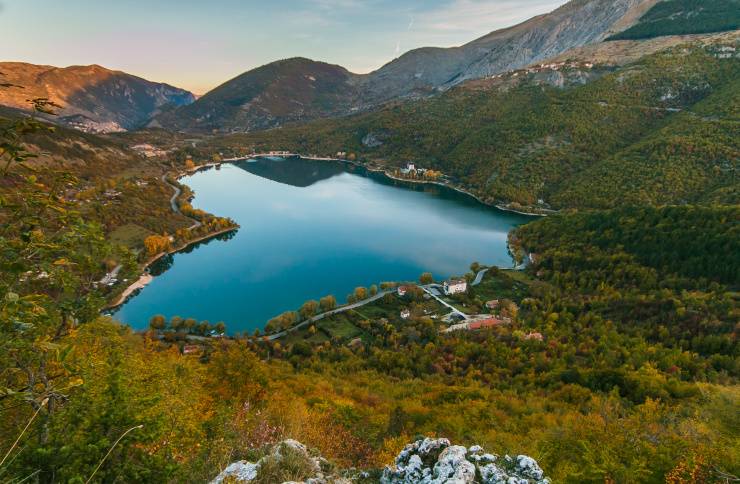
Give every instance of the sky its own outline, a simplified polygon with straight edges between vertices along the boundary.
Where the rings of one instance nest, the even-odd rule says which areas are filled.
[[[98,64],[160,82],[165,82],[201,94],[248,70],[276,60],[299,56],[341,65],[356,73],[371,72],[411,49],[424,46],[448,47],[463,44],[499,28],[506,27],[556,8],[566,0],[0,0],[0,61],[18,61],[59,66]]]

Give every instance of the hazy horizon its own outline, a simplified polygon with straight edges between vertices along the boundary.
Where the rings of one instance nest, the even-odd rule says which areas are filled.
[[[59,66],[98,64],[110,69],[119,70],[154,81],[164,82],[201,94],[246,71],[279,59],[302,57],[340,65],[356,73],[371,72],[407,51],[424,46],[448,47],[463,44],[497,29],[509,26],[554,9],[567,2],[563,0],[431,0],[424,3],[413,0],[278,0],[267,5],[255,1],[217,0],[208,4],[195,0],[148,2],[141,0],[126,0],[107,5],[91,0],[71,0],[62,3],[49,0],[0,0],[0,27],[11,42],[0,46],[0,60]]]

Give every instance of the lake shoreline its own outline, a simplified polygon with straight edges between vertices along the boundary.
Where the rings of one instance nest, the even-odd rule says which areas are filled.
[[[381,168],[374,169],[364,166],[363,167],[374,173],[380,173],[389,179],[399,182],[424,185],[435,185],[451,189],[461,194],[471,197],[479,203],[486,206],[495,208],[502,211],[514,213],[526,216],[546,217],[549,214],[530,212],[509,208],[504,205],[486,202],[478,196],[467,190],[461,187],[441,182],[426,180],[417,180],[398,177]]]
[[[505,213],[515,214],[525,218],[519,218],[517,224],[526,223],[531,220],[532,215],[504,209],[486,203],[469,191],[446,183],[424,180],[411,180],[398,177],[386,170],[373,166],[366,166],[358,163],[340,159],[307,157],[293,169],[291,164],[274,164],[275,167],[283,166],[280,168],[270,168],[275,171],[276,178],[267,177],[260,175],[260,178],[277,181],[286,185],[292,185],[295,180],[287,175],[300,177],[306,174],[312,176],[322,173],[329,177],[341,173],[346,173],[368,179],[368,183],[374,180],[374,184],[387,185],[386,189],[406,191],[410,193],[416,192],[421,195],[429,190],[414,188],[426,184],[453,189],[448,192],[431,191],[428,195],[445,199],[456,200],[468,206],[480,204],[480,208],[475,213],[485,214],[485,210],[479,211],[484,207],[491,207],[495,209],[488,214],[480,216],[490,217],[494,220],[510,220]],[[143,265],[147,273],[142,274],[105,308],[108,314],[118,310],[122,311],[122,317],[128,318],[130,314],[136,314],[138,304],[133,305],[130,309],[119,309],[129,301],[133,299],[157,277],[151,266],[167,255],[179,252],[197,243],[238,229],[240,227],[230,227],[214,233],[208,234],[187,242],[176,248],[156,255],[147,260]],[[216,176],[220,168],[225,164],[232,165],[226,169],[240,168],[248,172],[251,170],[249,162],[267,166],[273,166],[265,157],[269,155],[250,155],[250,156],[205,163],[188,169],[173,170],[166,174],[166,181],[177,191],[178,186],[181,190],[186,190],[186,186],[195,186],[191,198],[199,194],[198,184],[192,185],[189,177],[198,173],[209,172]],[[495,263],[501,266],[516,265],[507,247],[501,246],[501,252],[503,259]],[[155,289],[154,302],[143,303],[151,305],[147,312],[167,313],[159,308],[163,302],[157,299],[157,292]],[[138,315],[134,317],[138,321],[137,325],[143,325],[145,320],[144,315]],[[345,288],[328,290],[327,293],[341,293]],[[323,168],[318,164],[314,166],[314,161],[328,161]],[[385,276],[376,274],[372,280],[383,280]],[[265,321],[262,321],[263,315],[260,312],[260,329],[264,327]],[[220,320],[227,320],[231,323],[233,318],[221,316]],[[303,181],[297,181],[295,187],[303,187]],[[280,158],[291,158],[298,159],[298,157],[284,155]],[[451,254],[450,260],[455,260],[460,257]],[[319,181],[325,179],[318,175],[314,180]],[[211,212],[218,213],[218,209],[211,208]],[[409,278],[407,274],[403,274],[398,277]],[[191,313],[196,314],[198,309],[194,309]],[[307,299],[316,295],[308,294]],[[395,275],[388,275],[394,280]],[[418,270],[426,269],[425,265]],[[259,169],[254,173],[262,173]],[[248,316],[238,316],[244,319]],[[184,199],[178,198],[179,203]],[[146,297],[147,302],[152,298]],[[461,195],[459,199],[455,194]],[[507,262],[502,264],[504,258]],[[497,227],[494,223],[491,227]],[[263,317],[267,318],[275,314]],[[510,230],[504,227],[503,230]],[[508,251],[509,256],[505,256]]]
[[[142,264],[141,269],[143,272],[137,280],[125,288],[121,294],[104,308],[103,311],[109,311],[117,308],[125,304],[130,297],[138,290],[142,289],[152,282],[155,277],[147,272],[152,265],[164,257],[170,255],[180,252],[190,247],[195,244],[205,241],[223,234],[238,230],[241,227],[238,225],[234,227],[229,227],[210,233],[201,236],[185,242],[179,246],[168,251],[162,252],[153,256]],[[187,170],[172,175],[173,179],[178,183],[181,178],[218,165],[220,163],[211,163],[199,166],[191,170]],[[177,199],[181,193],[180,189],[172,184],[167,180],[169,173],[165,172],[162,176],[162,181],[172,186],[177,191],[174,195],[171,201],[172,210],[176,213],[181,213],[175,204],[179,204]],[[201,221],[194,219],[196,223],[189,229],[200,227]]]
[[[278,156],[284,158],[290,158],[295,157],[315,161],[327,161],[348,164],[365,169],[369,172],[382,175],[391,180],[405,183],[425,185],[433,185],[445,187],[472,198],[479,203],[488,207],[492,207],[505,212],[515,213],[520,215],[536,217],[544,217],[559,212],[555,210],[545,210],[545,213],[537,212],[529,212],[522,209],[516,209],[508,207],[506,205],[488,202],[463,187],[448,183],[429,180],[417,180],[398,177],[389,172],[386,168],[374,166],[366,163],[344,159],[328,157],[315,157],[293,153],[281,155],[255,154],[246,157],[225,159],[222,163],[233,163],[258,158],[265,158],[269,156]],[[208,163],[210,164],[199,166],[185,174],[190,174],[205,169],[220,165],[221,163]]]
[[[142,289],[152,282],[154,278],[148,271],[152,265],[164,257],[178,253],[183,251],[198,243],[203,242],[224,234],[235,231],[242,227],[239,226],[222,229],[212,233],[206,234],[195,239],[188,241],[173,249],[157,254],[149,259],[143,264],[142,269],[144,272],[135,282],[126,287],[122,293],[111,303],[102,310],[109,311],[117,308],[123,305],[137,290]]]

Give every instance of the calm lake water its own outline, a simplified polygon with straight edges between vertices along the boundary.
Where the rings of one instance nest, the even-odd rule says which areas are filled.
[[[194,207],[236,220],[242,228],[230,238],[215,239],[168,258],[152,270],[156,276],[153,282],[119,309],[115,317],[137,329],[146,328],[151,315],[179,316],[226,323],[230,333],[261,329],[270,318],[284,311],[296,309],[305,301],[333,293],[341,304],[354,288],[384,281],[416,280],[422,272],[430,271],[439,279],[467,272],[472,261],[509,268],[513,262],[507,250],[507,234],[514,226],[527,222],[531,218],[486,207],[468,197],[443,187],[402,184],[348,165],[298,159],[278,160],[243,161],[198,173],[181,180],[195,191]]]

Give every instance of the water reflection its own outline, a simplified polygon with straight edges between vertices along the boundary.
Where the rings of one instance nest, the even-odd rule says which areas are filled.
[[[238,168],[266,179],[296,187],[308,187],[320,181],[342,174],[344,171],[340,163],[316,161],[294,158],[287,159],[279,158],[259,158],[257,159],[241,161],[234,165]]]

